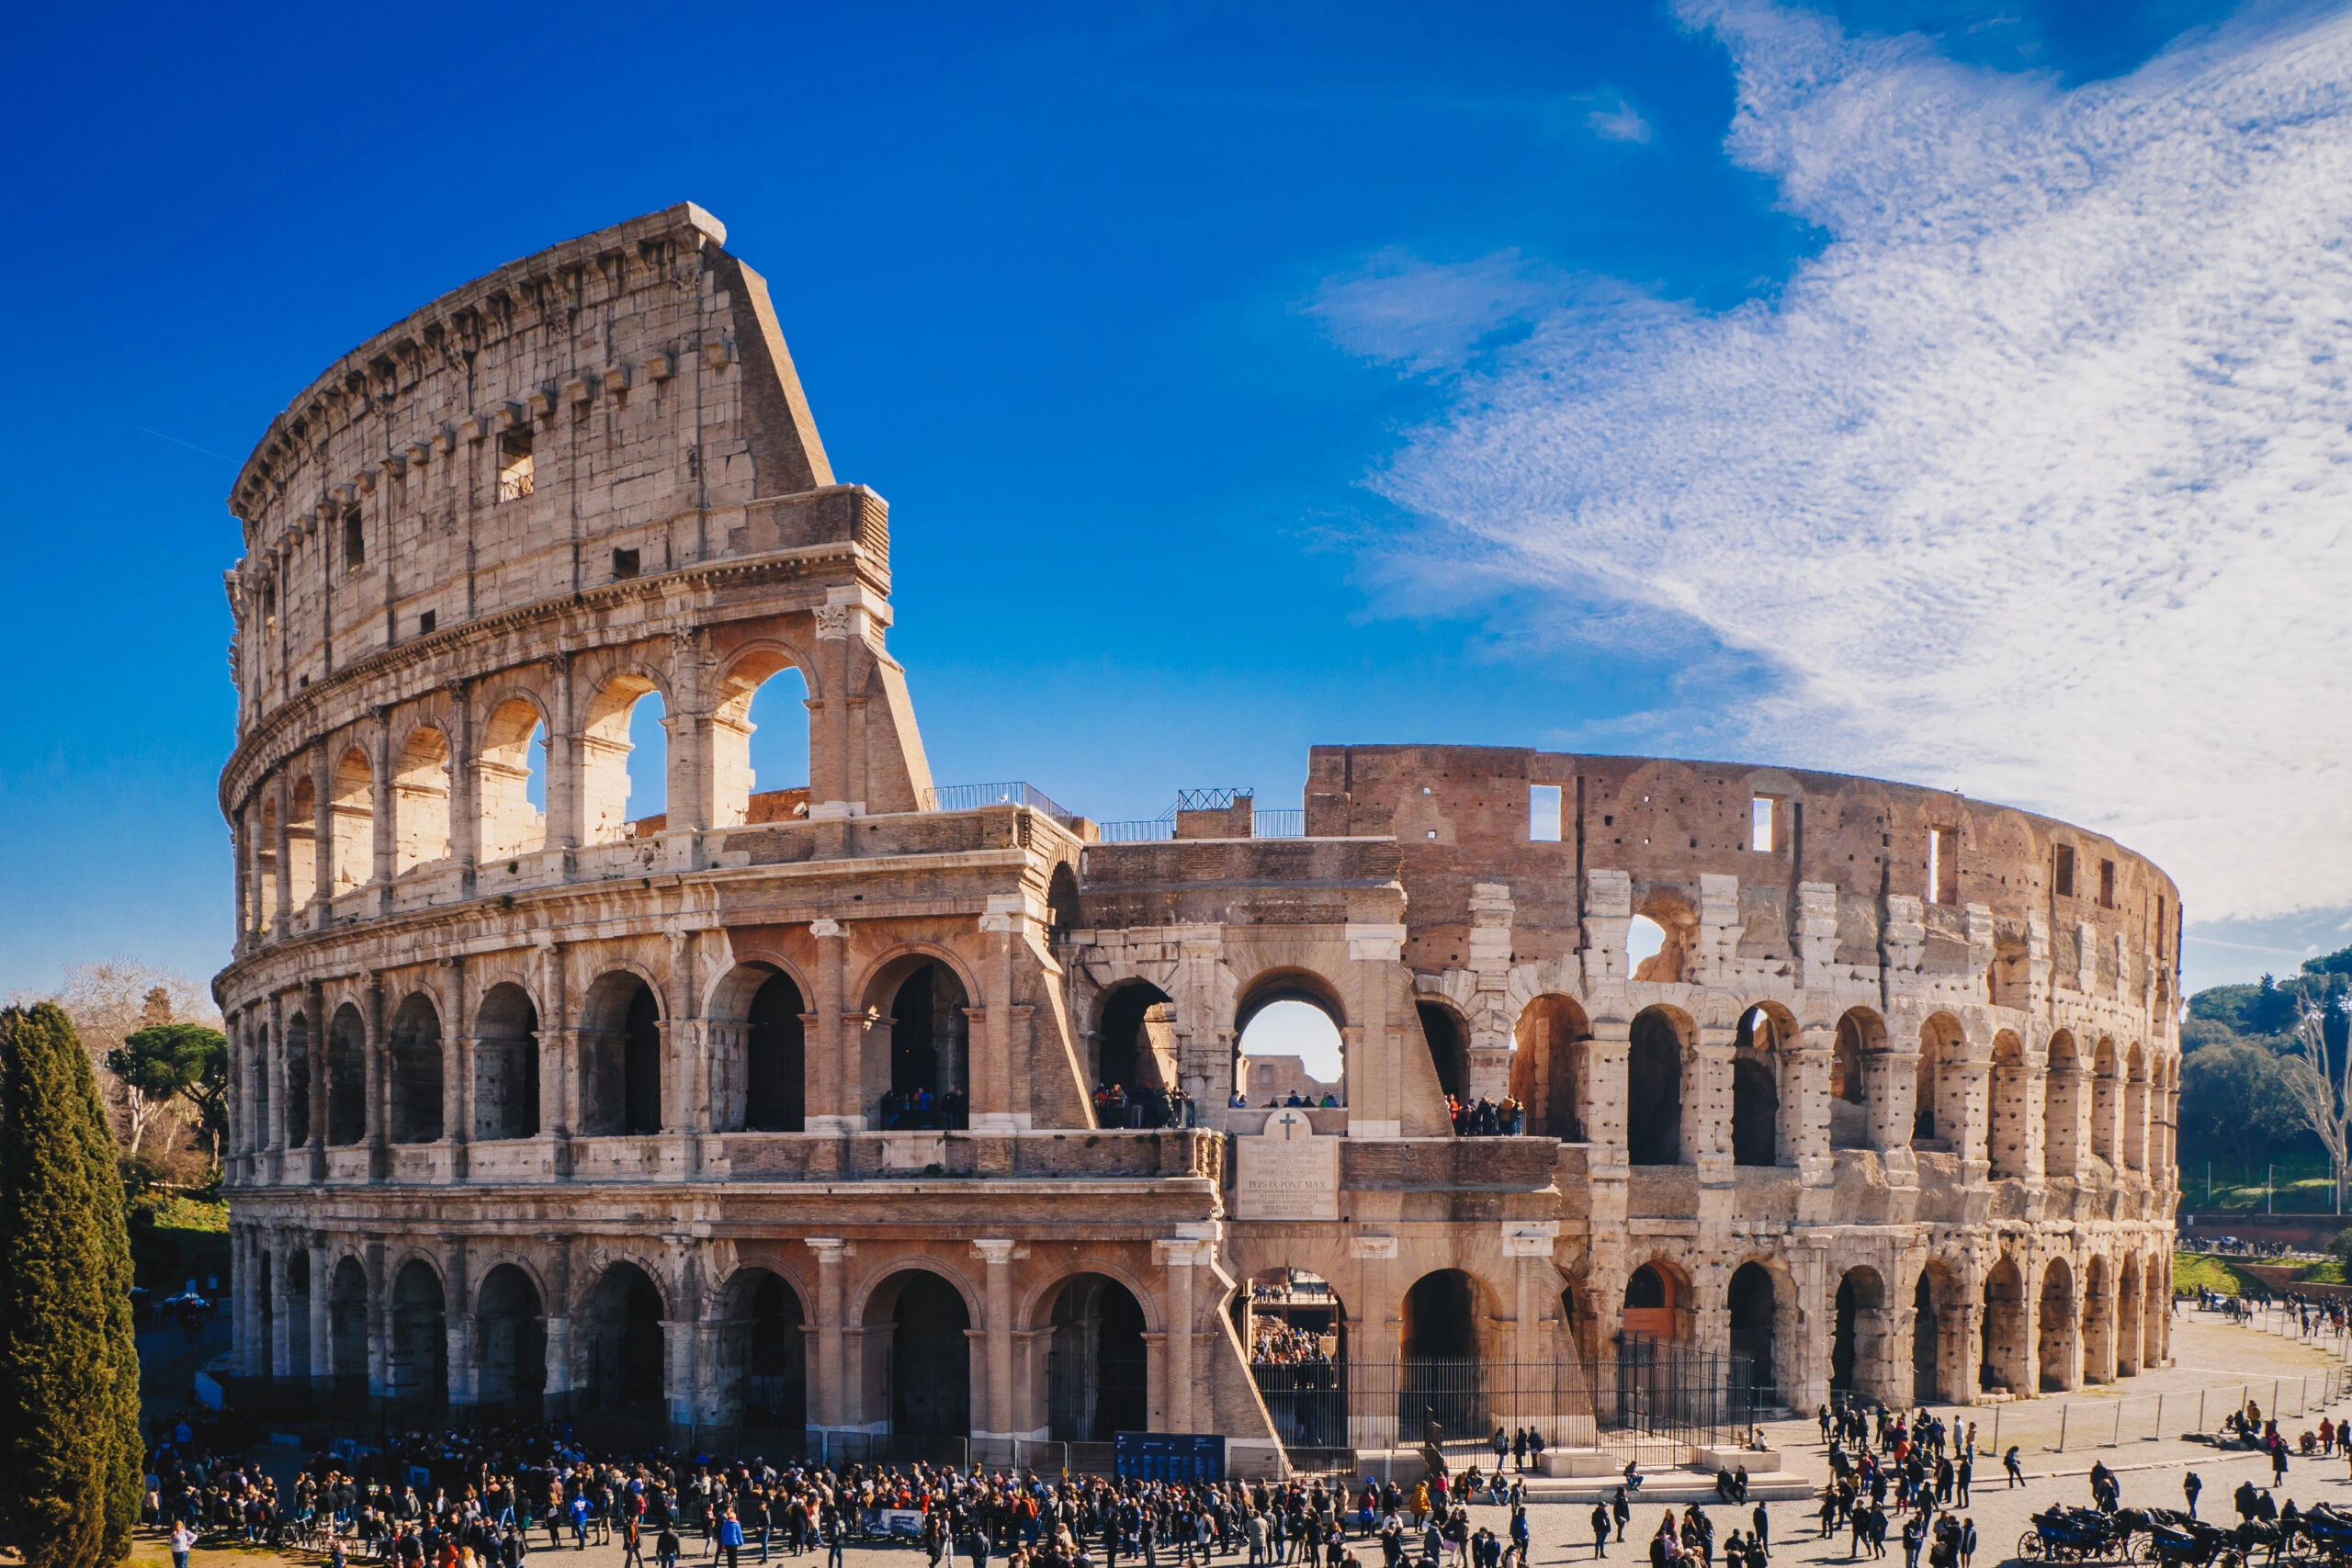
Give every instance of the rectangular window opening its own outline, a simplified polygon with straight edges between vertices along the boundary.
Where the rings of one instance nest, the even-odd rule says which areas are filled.
[[[2155,945],[2158,958],[2165,957],[2166,951],[2166,933],[2165,925],[2166,901],[2165,896],[2159,895],[2156,900],[2156,917],[2154,924]]]
[[[1939,827],[1931,829],[1928,862],[1930,901],[1942,906],[1956,902],[1957,884],[1957,832],[1955,829]]]
[[[356,508],[344,514],[344,549],[346,570],[356,571],[365,563],[365,539],[361,513]]]
[[[639,576],[640,568],[639,550],[615,548],[612,553],[613,574],[617,579],[628,579]]]
[[[2071,897],[2075,895],[2075,852],[2071,846],[2056,846],[2053,882],[2056,896]]]
[[[436,612],[429,610],[420,614],[418,620],[418,630],[420,636],[432,634],[436,628],[437,620]]]
[[[1555,842],[1562,840],[1562,789],[1560,785],[1531,785],[1529,832],[1531,841]]]
[[[1757,852],[1772,852],[1775,849],[1774,815],[1775,801],[1770,797],[1758,795],[1751,799],[1751,851]]]
[[[2099,903],[2101,908],[2114,908],[2115,863],[2110,860],[2101,860]]]
[[[528,426],[518,426],[501,434],[499,444],[498,501],[504,502],[516,500],[532,494],[534,468],[532,432]]]

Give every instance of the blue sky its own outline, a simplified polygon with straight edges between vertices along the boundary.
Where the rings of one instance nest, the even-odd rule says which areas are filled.
[[[2332,8],[2162,4],[1102,7],[576,7],[560,19],[148,7],[18,17],[6,100],[15,374],[0,379],[19,716],[0,736],[0,798],[19,833],[0,867],[0,989],[51,985],[64,964],[121,953],[207,976],[226,953],[230,864],[212,786],[232,739],[221,572],[239,547],[220,497],[267,417],[342,349],[458,282],[560,239],[684,198],[703,203],[768,278],[836,470],[892,502],[899,655],[941,782],[1024,778],[1099,819],[1156,815],[1178,786],[1252,784],[1265,805],[1295,804],[1310,742],[1422,739],[1748,756],[1944,783],[2108,826],[2181,874],[2192,920],[2191,983],[2244,976],[2352,940],[2352,821],[2346,818],[2345,394],[2328,366],[2352,299],[2336,265],[2346,208],[2346,19]]]

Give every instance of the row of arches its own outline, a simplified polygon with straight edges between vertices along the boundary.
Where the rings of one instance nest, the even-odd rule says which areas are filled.
[[[608,675],[586,698],[574,734],[559,736],[550,697],[526,682],[495,689],[475,715],[459,716],[427,706],[404,727],[329,746],[321,764],[288,770],[260,785],[243,815],[243,930],[266,932],[307,904],[469,857],[483,864],[519,859],[549,847],[548,794],[568,804],[569,841],[582,847],[623,842],[665,825],[671,799],[694,795],[698,767],[708,770],[717,828],[803,808],[809,773],[808,665],[798,650],[763,641],[740,651],[718,673],[715,711],[695,722],[699,744],[671,745],[678,723],[665,675],[652,665],[631,663]],[[390,818],[379,840],[379,813]]]

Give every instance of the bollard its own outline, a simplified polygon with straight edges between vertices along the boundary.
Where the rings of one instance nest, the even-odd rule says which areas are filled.
[[[2147,1440],[2157,1441],[2162,1439],[2163,1430],[2164,1394],[2159,1393],[2154,1427],[2151,1436]]]
[[[2067,1422],[2071,1408],[2071,1404],[2062,1404],[2062,1416],[2061,1429],[2057,1444],[2052,1451],[2061,1453],[2064,1452],[2066,1435]]]
[[[2120,1427],[2121,1402],[2119,1398],[2116,1405],[2109,1443],[2106,1446],[2112,1448],[2120,1445]]]

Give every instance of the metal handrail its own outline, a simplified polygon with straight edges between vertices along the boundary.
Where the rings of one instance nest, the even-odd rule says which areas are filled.
[[[1066,828],[1075,827],[1076,816],[1024,780],[995,783],[935,786],[921,792],[920,808],[926,811],[965,811],[992,805],[1014,805],[1042,811]]]
[[[1251,837],[1261,839],[1290,839],[1306,837],[1304,808],[1275,808],[1252,811]]]
[[[1098,841],[1104,843],[1129,843],[1172,840],[1174,837],[1174,819],[1172,814],[1148,820],[1125,820],[1097,824]]]

